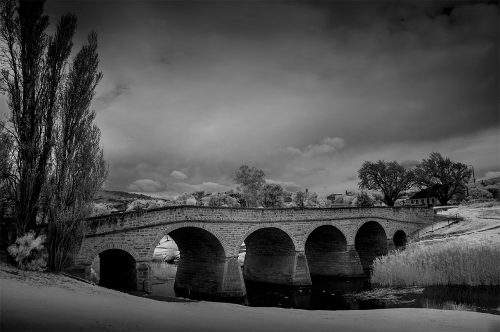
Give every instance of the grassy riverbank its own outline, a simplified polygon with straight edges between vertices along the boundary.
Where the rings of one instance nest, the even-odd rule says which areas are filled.
[[[432,231],[424,229],[421,233],[425,235],[416,241],[409,244],[406,250],[394,252],[386,256],[376,259],[373,266],[372,283],[385,286],[400,286],[457,285],[480,286],[500,285],[500,203],[490,203],[456,207],[439,213],[444,215],[460,217],[460,221],[451,225],[444,221],[431,226]]]

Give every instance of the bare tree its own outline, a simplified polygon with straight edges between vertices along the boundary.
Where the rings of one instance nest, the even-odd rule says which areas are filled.
[[[378,162],[374,163],[367,161],[364,162],[358,173],[360,179],[359,186],[361,188],[372,190],[380,190],[384,196],[383,201],[389,206],[394,206],[395,201],[403,195],[403,193],[412,187],[414,183],[414,173],[410,170],[408,170],[395,161],[387,162],[380,160]]]

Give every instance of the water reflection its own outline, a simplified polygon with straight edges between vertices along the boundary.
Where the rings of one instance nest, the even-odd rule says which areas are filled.
[[[437,286],[430,287],[378,288],[372,287],[367,278],[346,278],[312,277],[312,287],[304,288],[298,288],[245,281],[247,296],[243,299],[229,301],[256,307],[272,307],[293,308],[309,310],[356,310],[390,308],[431,308],[453,310],[469,310],[496,314],[500,314],[500,287],[455,287]],[[153,265],[153,281],[151,298],[169,301],[180,301],[179,297],[188,297],[186,298],[229,302],[224,299],[202,296],[195,294],[181,294],[174,290],[175,275],[177,268],[175,264],[157,263]]]

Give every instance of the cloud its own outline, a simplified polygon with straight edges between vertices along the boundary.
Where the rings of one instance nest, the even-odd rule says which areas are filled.
[[[319,156],[326,155],[336,152],[344,147],[345,143],[343,139],[338,137],[333,138],[325,137],[319,144],[309,145],[302,151],[300,149],[293,147],[287,147],[286,150],[290,154],[309,158],[310,157],[315,157]]]
[[[500,171],[489,171],[488,173],[487,171],[482,179],[488,179],[498,177],[500,177]]]
[[[364,160],[422,160],[433,150],[474,165],[478,175],[498,170],[498,134],[483,134],[488,130],[499,130],[498,94],[498,4],[462,2],[442,12],[449,3],[433,2],[256,2],[241,4],[167,1],[127,2],[120,6],[113,2],[48,1],[47,8],[52,18],[68,11],[75,12],[79,20],[75,46],[92,28],[99,32],[100,66],[104,76],[96,91],[96,121],[102,132],[101,142],[110,168],[107,185],[109,189],[124,190],[136,179],[159,179],[169,193],[188,191],[204,188],[220,190],[233,187],[232,174],[242,163],[265,169],[268,177],[320,192],[357,188],[356,173]],[[176,177],[171,170],[178,170],[189,178]],[[131,44],[142,52],[129,52]],[[0,112],[5,105],[0,95]]]
[[[188,176],[182,172],[177,170],[175,170],[170,173],[170,176],[178,180],[184,180],[188,178]]]
[[[120,84],[116,84],[112,89],[105,92],[96,97],[95,100],[103,108],[105,108],[119,97],[130,92],[130,87],[127,85],[129,84],[121,83]]]
[[[150,179],[140,179],[133,182],[127,186],[127,190],[133,192],[158,192],[164,189],[165,187],[163,184],[157,181]]]

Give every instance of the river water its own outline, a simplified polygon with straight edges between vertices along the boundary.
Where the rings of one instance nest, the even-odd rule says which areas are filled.
[[[247,295],[244,299],[240,299],[235,302],[256,307],[272,307],[293,308],[311,310],[350,310],[392,308],[427,308],[476,311],[500,315],[500,287],[477,287],[449,286],[386,288],[374,287],[370,284],[368,279],[360,278],[324,278],[312,277],[312,287],[302,288],[296,288],[245,281]],[[156,263],[153,266],[153,278],[152,293],[148,296],[157,300],[172,301],[184,301],[188,298],[195,300],[207,300],[228,302],[223,299],[201,298],[177,293],[174,289],[175,275],[177,268],[176,264]]]

